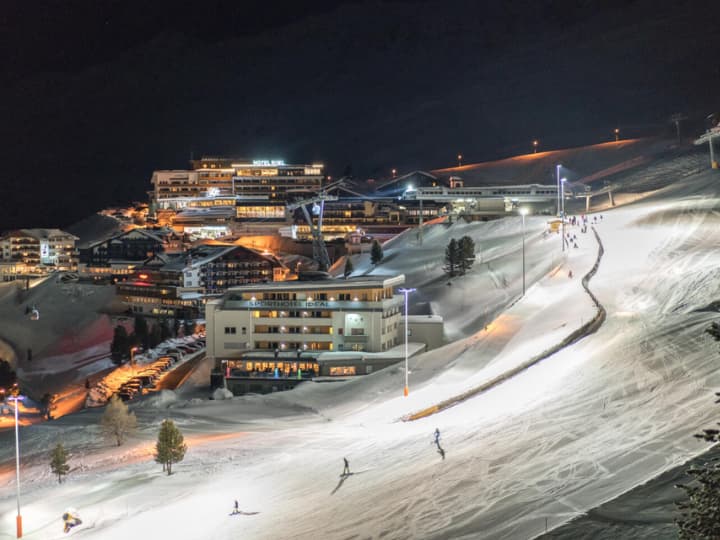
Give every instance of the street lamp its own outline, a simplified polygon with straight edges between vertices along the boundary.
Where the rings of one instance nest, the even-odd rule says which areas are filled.
[[[409,394],[408,375],[408,295],[417,290],[414,288],[400,288],[399,291],[404,294],[405,310],[405,378],[404,395],[406,398]]]
[[[567,181],[567,178],[562,178],[560,183],[561,191],[561,220],[562,235],[561,233],[562,239],[562,251],[566,250],[565,249],[565,216],[564,205],[565,201],[564,192],[564,186]]]
[[[528,213],[528,208],[521,208],[519,212],[522,218],[522,293],[524,297],[526,291],[525,270],[525,217]]]
[[[457,156],[458,162],[458,167],[461,167],[462,165],[462,158],[463,158],[462,154],[458,154]]]
[[[19,424],[18,415],[18,401],[23,400],[24,396],[19,396],[19,388],[16,382],[10,390],[11,395],[8,399],[15,401],[15,431],[16,453],[16,492],[17,506],[16,529],[17,538],[22,538],[22,519],[20,511],[20,479],[19,456],[19,432],[18,428]]]
[[[140,348],[139,346],[135,346],[130,349],[130,363],[133,373],[135,372],[135,367],[134,358],[135,352],[136,352],[141,349]]]
[[[397,173],[397,169],[393,168],[392,171],[392,177],[393,179],[396,178]]]
[[[556,215],[559,216],[560,214],[560,189],[561,191],[560,184],[560,170],[562,167],[562,165],[557,163],[556,167],[557,189],[557,208]]]
[[[532,153],[537,153],[537,149],[538,149],[539,142],[538,140],[534,140],[533,143],[534,152]]]
[[[615,128],[614,131],[615,136],[615,140],[616,142],[619,141],[619,128]]]

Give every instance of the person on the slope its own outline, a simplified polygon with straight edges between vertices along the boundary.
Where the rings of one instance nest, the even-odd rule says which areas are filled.
[[[342,475],[347,475],[351,474],[350,471],[349,467],[349,463],[346,457],[343,457],[344,465],[344,467]]]

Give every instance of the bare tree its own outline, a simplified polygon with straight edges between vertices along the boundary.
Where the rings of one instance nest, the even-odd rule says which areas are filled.
[[[105,437],[112,439],[120,446],[124,442],[125,438],[135,430],[137,426],[137,420],[135,414],[130,412],[126,404],[116,396],[113,396],[109,402],[101,421],[102,429]]]

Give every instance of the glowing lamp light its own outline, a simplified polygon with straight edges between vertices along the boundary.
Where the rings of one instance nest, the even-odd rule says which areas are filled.
[[[311,296],[307,298],[308,303],[309,302],[312,302],[313,300],[313,299]]]
[[[147,275],[149,274],[142,273],[138,275],[141,280],[147,280],[149,276]]]
[[[256,297],[254,296],[252,296],[251,299],[251,301],[254,301],[252,302],[256,301]]]
[[[354,301],[356,301],[356,302],[360,299],[357,297],[358,296],[354,297]]]
[[[335,301],[335,297],[333,296],[332,296],[328,299],[331,301]]]

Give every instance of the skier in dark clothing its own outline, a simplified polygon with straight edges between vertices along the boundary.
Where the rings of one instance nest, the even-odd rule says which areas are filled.
[[[344,457],[343,459],[344,463],[344,467],[342,475],[347,475],[351,474],[350,472],[348,459]]]
[[[440,432],[438,428],[437,427],[434,433],[434,443],[439,446]]]
[[[237,514],[238,512],[239,514],[239,505],[237,500],[235,500],[234,503],[234,509],[233,513]]]

